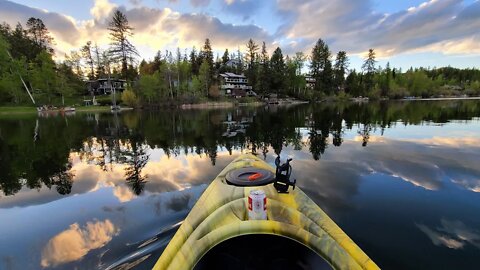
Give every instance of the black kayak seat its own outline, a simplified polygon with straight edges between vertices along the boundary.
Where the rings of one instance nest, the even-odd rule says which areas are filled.
[[[246,168],[235,169],[228,172],[225,179],[228,184],[236,186],[261,186],[269,184],[275,181],[275,175],[271,171],[254,167],[244,167]]]

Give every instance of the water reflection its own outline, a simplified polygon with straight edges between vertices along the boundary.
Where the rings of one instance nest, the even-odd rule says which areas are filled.
[[[293,108],[240,108],[232,110],[172,111],[167,114],[150,113],[144,114],[132,112],[120,115],[78,115],[69,118],[68,123],[60,117],[41,119],[2,120],[0,124],[1,131],[0,142],[0,155],[1,161],[0,188],[6,196],[13,195],[25,187],[34,189],[55,187],[59,194],[66,195],[71,193],[76,172],[73,168],[72,154],[79,156],[81,162],[95,165],[106,171],[113,171],[115,166],[126,165],[123,178],[135,195],[141,194],[149,176],[141,171],[149,162],[151,150],[161,149],[167,157],[194,154],[207,156],[214,166],[219,152],[225,150],[231,154],[233,150],[248,151],[266,156],[271,146],[275,154],[280,154],[284,147],[291,146],[297,150],[307,147],[314,160],[319,160],[326,152],[330,144],[339,148],[344,142],[346,133],[356,132],[359,143],[365,147],[376,138],[371,136],[380,130],[380,136],[384,133],[386,128],[401,124],[405,125],[435,122],[440,123],[446,122],[450,119],[462,120],[471,119],[480,114],[480,107],[477,101],[456,101],[445,106],[446,102],[412,102],[329,105],[319,106],[305,106]],[[433,138],[441,145],[448,145],[448,139]],[[30,135],[34,130],[39,134],[36,141],[32,141]],[[463,137],[462,145],[476,141],[467,142]],[[235,136],[225,136],[234,132]]]
[[[0,242],[8,243],[9,249],[0,247],[0,269],[74,269],[118,269],[131,267],[150,268],[207,185],[226,165],[242,152],[253,152],[272,164],[276,155],[293,157],[294,176],[304,191],[331,216],[382,267],[392,269],[433,268],[462,260],[451,254],[438,256],[446,259],[437,265],[426,257],[423,264],[414,264],[422,260],[414,256],[424,250],[439,255],[441,248],[463,252],[464,258],[473,258],[478,246],[479,211],[480,171],[477,164],[480,159],[480,101],[451,101],[445,102],[400,102],[357,104],[322,104],[291,107],[240,107],[222,110],[197,110],[154,112],[130,112],[118,115],[104,114],[77,114],[68,118],[57,117],[41,118],[25,116],[0,120],[0,220],[9,220],[0,224]],[[464,259],[463,269],[474,266]],[[395,261],[400,249],[406,255]]]
[[[476,247],[476,248],[480,248],[480,232],[471,228],[467,227],[463,222],[456,220],[441,219],[441,227],[431,228],[423,224],[415,224],[419,229],[428,236],[434,245],[439,246],[444,246],[453,249],[461,249],[468,243]]]
[[[81,227],[78,223],[71,224],[68,229],[61,232],[48,241],[47,245],[43,249],[42,253],[41,266],[44,267],[56,266],[62,264],[78,260],[85,256],[91,250],[100,248],[106,245],[118,231],[114,224],[110,220],[106,219],[105,221],[100,221],[88,222],[85,226]]]

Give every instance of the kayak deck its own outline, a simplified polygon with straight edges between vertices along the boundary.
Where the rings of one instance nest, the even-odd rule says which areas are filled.
[[[222,242],[238,236],[254,234],[269,234],[283,236],[299,242],[312,250],[323,258],[335,269],[380,269],[331,219],[326,213],[298,188],[294,190],[290,189],[289,194],[278,193],[272,184],[253,187],[241,187],[229,185],[225,179],[226,174],[232,170],[247,167],[254,167],[274,172],[273,168],[257,157],[249,154],[240,156],[227,166],[214,180],[205,191],[191,211],[155,265],[153,269],[192,269],[210,249]],[[267,214],[268,220],[248,220],[247,201],[250,190],[263,190],[267,198]]]

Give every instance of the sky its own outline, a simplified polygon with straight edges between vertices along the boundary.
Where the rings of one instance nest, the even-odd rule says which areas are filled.
[[[428,1],[408,0],[274,0],[98,0],[76,1],[40,0],[0,0],[0,20],[13,25],[20,21],[24,26],[29,17],[41,18],[54,37],[56,54],[59,59],[72,50],[77,50],[89,40],[106,49],[109,43],[107,26],[113,12],[118,9],[125,13],[134,32],[131,42],[137,47],[141,58],[151,60],[157,51],[174,50],[178,47],[183,51],[201,47],[206,38],[210,38],[214,51],[221,56],[227,47],[230,51],[245,50],[247,41],[251,38],[257,43],[265,42],[270,54],[277,47],[281,48],[284,54],[292,55],[299,51],[309,54],[317,40],[321,38],[327,42],[334,57],[338,51],[343,50],[348,54],[351,68],[360,69],[367,51],[371,48],[375,49],[379,66],[383,66],[389,61],[391,66],[406,69],[410,67],[434,67],[451,66],[461,68],[473,67],[480,68],[480,0],[432,0]]]

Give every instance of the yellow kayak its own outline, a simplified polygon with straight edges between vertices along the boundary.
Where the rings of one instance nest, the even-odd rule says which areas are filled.
[[[262,246],[268,245],[261,237],[268,235],[290,240],[308,248],[323,259],[332,269],[379,269],[377,265],[342,231],[326,213],[298,188],[290,188],[287,193],[279,193],[272,183],[259,186],[243,186],[233,185],[228,179],[228,175],[243,168],[255,168],[262,171],[268,171],[274,174],[276,170],[262,160],[251,154],[246,154],[240,156],[227,166],[213,181],[205,191],[191,211],[170,242],[153,268],[160,270],[169,269],[192,269],[197,266],[203,257],[217,246],[245,236],[250,236],[250,245],[244,247],[245,252],[251,252],[249,248],[257,249],[257,253],[262,251]],[[250,220],[248,213],[248,198],[252,190],[261,190],[265,193],[267,200],[266,206],[267,220]],[[257,235],[259,240],[254,240]]]

